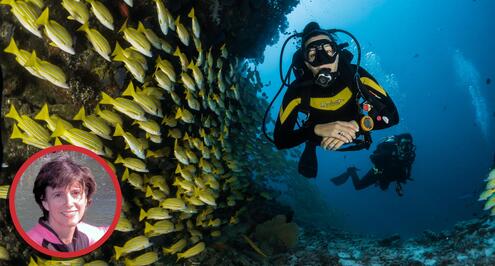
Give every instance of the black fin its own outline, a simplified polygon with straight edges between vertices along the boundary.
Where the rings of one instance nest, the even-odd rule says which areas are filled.
[[[298,172],[302,175],[308,178],[315,178],[317,175],[317,165],[316,148],[316,144],[308,141],[305,145],[305,149],[301,155],[298,166]]]

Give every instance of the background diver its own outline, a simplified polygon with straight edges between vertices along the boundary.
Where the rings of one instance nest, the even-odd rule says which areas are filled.
[[[361,180],[358,176],[356,167],[349,167],[346,172],[334,178],[330,179],[335,185],[342,185],[351,177],[355,189],[360,190],[368,187],[374,184],[378,186],[383,190],[386,190],[392,182],[396,181],[396,191],[399,196],[403,196],[403,192],[401,183],[406,183],[407,180],[414,180],[410,178],[412,165],[415,159],[415,146],[411,135],[407,133],[388,137],[378,145],[376,149],[370,156],[373,166]]]
[[[305,27],[302,34],[302,47],[294,53],[292,67],[297,79],[290,84],[284,96],[274,131],[274,143],[278,149],[292,148],[305,142],[305,149],[299,162],[299,172],[305,177],[316,177],[317,171],[316,146],[320,145],[327,150],[338,150],[343,144],[358,143],[357,137],[362,134],[366,137],[371,129],[382,129],[390,127],[398,123],[399,119],[397,109],[388,94],[366,70],[351,63],[353,55],[337,43],[334,35],[326,30],[322,30],[316,22],[310,22]],[[301,112],[308,118],[296,130],[294,125],[299,124],[297,115]],[[358,147],[353,150],[368,148],[370,141],[367,146]],[[365,116],[373,121],[364,120]],[[358,45],[359,56],[361,50]],[[359,101],[365,99],[364,103]],[[366,116],[363,111],[367,112]]]

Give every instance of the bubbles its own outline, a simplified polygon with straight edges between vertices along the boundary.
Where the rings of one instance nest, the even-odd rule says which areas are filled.
[[[462,88],[467,88],[468,91],[471,97],[471,101],[475,110],[476,121],[480,126],[483,134],[486,140],[488,140],[488,129],[489,127],[488,110],[486,101],[482,94],[480,87],[481,82],[481,78],[479,72],[472,63],[468,61],[462,53],[458,50],[456,50],[453,55],[453,65],[458,79]]]

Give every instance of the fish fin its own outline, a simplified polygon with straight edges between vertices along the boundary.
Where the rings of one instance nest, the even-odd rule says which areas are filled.
[[[152,196],[152,190],[150,186],[147,186],[146,191],[145,197],[149,197]]]
[[[37,120],[48,121],[46,120],[50,119],[48,107],[49,106],[45,103],[38,114],[33,118]]]
[[[116,258],[117,261],[119,259],[121,255],[124,250],[123,251],[123,247],[114,246]]]
[[[10,137],[10,139],[23,139],[25,136],[20,130],[17,126],[18,125],[14,124],[13,127],[12,133]]]
[[[12,104],[11,103],[11,107],[9,111],[5,116],[6,117],[11,118],[19,122],[21,121],[21,118],[19,114],[15,108],[16,107]]]
[[[39,25],[47,25],[49,22],[49,9],[50,8],[46,7],[36,21],[36,24]]]
[[[114,136],[122,136],[126,133],[125,132],[121,126],[120,123],[117,123],[115,126],[115,131],[113,135]]]
[[[147,214],[141,207],[140,212],[139,221],[142,221],[147,215]]]
[[[78,31],[83,31],[88,32],[89,30],[89,25],[87,21],[86,23],[85,23],[80,27],[76,30]]]
[[[84,106],[82,106],[79,111],[73,118],[73,120],[85,120],[86,114],[85,116],[85,111]]]
[[[194,10],[194,6],[189,13],[188,16],[188,17],[193,18],[194,18],[195,14]]]
[[[127,27],[127,22],[128,20],[127,17],[124,23],[121,28],[120,28],[118,32],[119,32],[119,33],[124,31]]]
[[[141,21],[140,22],[139,20],[138,25],[137,31],[143,33],[147,30],[145,28]]]
[[[115,163],[124,163],[124,160],[120,154],[118,154],[117,156],[117,160],[116,158]]]
[[[57,136],[55,139],[54,146],[56,146],[63,145],[63,144]]]
[[[122,181],[124,181],[128,179],[129,175],[129,171],[127,167],[126,167],[122,176]]]
[[[147,222],[145,222],[145,226],[144,233],[145,235],[152,231],[153,230],[153,226]]]
[[[122,94],[122,96],[130,96],[134,97],[135,93],[135,89],[133,84],[132,81],[130,81],[126,89]]]
[[[114,99],[109,96],[109,95],[104,92],[102,92],[102,98],[99,103],[102,104],[106,104],[113,105],[114,101]]]
[[[55,130],[53,132],[51,136],[52,137],[56,137],[63,136],[64,132],[66,131],[64,127],[63,122],[60,120],[58,120],[56,124]]]
[[[17,56],[19,55],[19,50],[17,46],[13,37],[12,36],[8,46],[4,49],[4,52],[13,54]]]

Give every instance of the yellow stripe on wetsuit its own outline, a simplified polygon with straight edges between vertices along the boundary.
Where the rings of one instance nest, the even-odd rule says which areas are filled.
[[[380,86],[374,81],[371,79],[367,77],[361,77],[360,79],[363,84],[372,88],[376,91],[380,92],[382,95],[387,96],[387,94],[384,89]]]
[[[352,95],[352,91],[347,87],[342,90],[336,95],[331,97],[319,98],[310,98],[310,106],[316,109],[328,111],[334,111],[339,109],[347,103],[351,99]],[[296,98],[289,102],[285,110],[281,107],[279,117],[281,124],[283,124],[288,117],[292,112],[301,102],[301,98]]]

